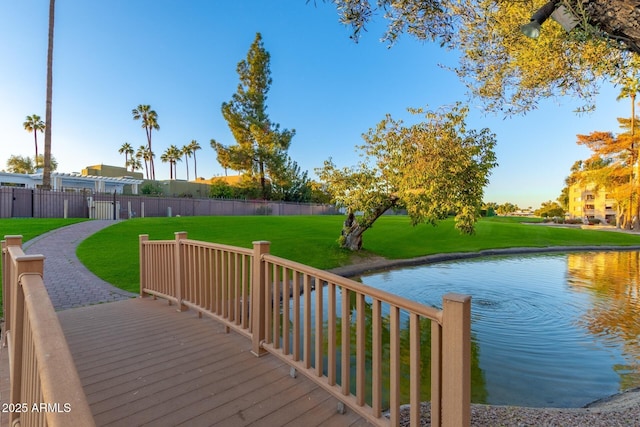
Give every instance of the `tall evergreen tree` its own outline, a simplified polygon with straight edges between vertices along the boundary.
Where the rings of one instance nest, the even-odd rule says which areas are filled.
[[[211,144],[216,151],[221,165],[239,171],[253,179],[258,178],[262,191],[263,198],[268,198],[267,178],[275,171],[282,167],[287,158],[286,154],[295,131],[286,129],[280,130],[279,124],[271,122],[266,111],[266,99],[271,84],[270,55],[263,46],[261,34],[257,33],[246,58],[238,63],[237,70],[240,80],[237,90],[230,101],[222,104],[222,113],[236,141],[236,145],[226,146],[212,139]]]

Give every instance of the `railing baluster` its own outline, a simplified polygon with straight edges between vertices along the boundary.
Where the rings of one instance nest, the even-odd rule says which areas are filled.
[[[356,296],[356,401],[358,405],[363,406],[365,403],[365,360],[366,353],[365,346],[365,340],[366,336],[365,331],[365,298],[363,293],[357,293]]]
[[[282,337],[283,341],[282,343],[283,353],[288,356],[291,353],[290,344],[290,303],[292,291],[289,277],[291,271],[287,268],[283,268],[283,279],[282,302]]]
[[[341,290],[341,306],[342,310],[341,317],[341,386],[342,393],[345,397],[350,394],[350,336],[351,332],[349,290],[343,286]]]
[[[330,281],[327,286],[328,308],[328,318],[327,320],[328,324],[327,328],[328,342],[328,384],[334,386],[336,383],[336,340],[337,336],[336,331],[336,285]]]
[[[293,283],[294,291],[296,296],[293,302],[293,361],[300,361],[300,332],[301,334],[300,325],[300,288],[301,284],[300,281],[300,277],[301,273],[297,272],[293,272]]]
[[[323,375],[323,354],[324,356],[323,346],[323,284],[319,277],[314,277],[315,283],[315,337],[315,368],[316,376],[319,377]]]
[[[281,283],[281,269],[278,265],[273,265],[273,292],[271,301],[271,305],[273,312],[273,344],[276,349],[280,348],[280,297],[282,288]]]
[[[410,422],[412,427],[420,426],[421,391],[420,364],[421,349],[419,316],[414,313],[410,313],[410,356],[409,360],[410,370]]]
[[[303,354],[304,365],[306,369],[310,369],[312,360],[311,351],[311,293],[310,278],[308,274],[304,274],[304,287],[303,294],[304,298],[303,343],[304,347]]]
[[[372,303],[372,408],[374,417],[379,418],[382,413],[382,322],[381,301],[375,298]]]
[[[398,307],[392,305],[390,309],[390,388],[390,407],[391,419],[390,417],[391,426],[399,426],[400,390],[400,311]]]

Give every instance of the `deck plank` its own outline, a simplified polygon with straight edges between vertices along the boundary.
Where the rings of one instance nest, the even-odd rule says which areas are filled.
[[[336,414],[337,400],[303,375],[293,378],[289,375],[289,367],[279,359],[269,355],[258,358],[250,353],[251,341],[239,334],[226,332],[221,324],[205,317],[200,319],[193,311],[177,312],[175,306],[159,300],[137,299],[62,311],[58,315],[74,359],[93,414],[98,426],[196,426],[299,425],[298,420],[306,420],[303,425],[369,425],[353,412]]]

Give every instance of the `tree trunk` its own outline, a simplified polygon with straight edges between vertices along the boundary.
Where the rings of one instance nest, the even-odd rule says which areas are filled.
[[[603,31],[613,37],[626,42],[630,49],[639,53],[640,39],[640,9],[638,0],[571,0],[571,4],[581,3],[578,7],[583,7],[589,18],[590,23]]]
[[[359,251],[362,247],[363,238],[362,237],[363,233],[372,226],[375,221],[389,209],[395,205],[397,201],[396,196],[391,196],[386,203],[375,208],[371,214],[362,218],[360,222],[358,221],[353,212],[349,211],[348,215],[344,222],[341,234],[340,241],[341,247],[354,251]]]
[[[46,98],[45,127],[44,157],[43,174],[43,179],[42,184],[44,190],[51,190],[51,145],[52,109],[52,78],[53,56],[54,19],[55,5],[55,0],[50,0],[49,11],[48,47],[47,56]],[[36,158],[35,163],[38,163]]]
[[[352,251],[359,251],[362,246],[362,235],[366,229],[366,228],[361,227],[355,219],[354,213],[349,213],[344,223],[342,231],[341,240],[341,246],[348,249]]]

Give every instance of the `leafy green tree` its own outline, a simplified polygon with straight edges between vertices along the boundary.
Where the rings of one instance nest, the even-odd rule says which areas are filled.
[[[125,168],[128,168],[130,156],[133,157],[134,151],[132,146],[127,142],[126,142],[119,148],[118,153],[120,154],[124,154],[125,156]]]
[[[145,131],[147,139],[147,147],[149,151],[148,161],[150,173],[150,179],[155,180],[154,155],[152,147],[152,130],[159,130],[160,128],[157,120],[158,116],[155,110],[151,109],[150,105],[140,105],[132,111],[133,120],[141,120],[142,127]]]
[[[540,208],[534,211],[534,215],[547,218],[552,217],[564,217],[564,210],[557,202],[549,200],[543,203]]]
[[[507,115],[525,112],[535,108],[540,98],[573,95],[583,111],[592,108],[597,90],[604,80],[617,80],[632,63],[637,63],[640,44],[636,13],[637,2],[630,0],[567,0],[550,2],[555,6],[562,6],[577,18],[577,27],[568,32],[552,19],[547,20],[537,40],[529,39],[521,33],[520,27],[528,22],[535,12],[549,2],[545,0],[520,1],[504,0],[331,0],[337,7],[342,22],[352,27],[354,40],[358,38],[368,23],[382,14],[388,25],[383,40],[392,45],[404,32],[420,40],[439,42],[444,47],[461,52],[458,65],[452,69],[470,89],[470,93],[483,103],[486,109],[501,112]]]
[[[39,154],[36,159],[34,163],[34,168],[36,172],[39,168],[40,169],[44,170],[44,156],[43,154]],[[58,163],[56,159],[52,156],[50,159],[50,170],[52,171],[56,171],[58,167]]]
[[[34,174],[38,169],[42,169],[44,165],[44,155],[39,154],[35,163],[31,157],[14,155],[10,156],[6,163],[7,169],[8,172],[13,173]],[[51,169],[53,171],[57,170],[58,163],[55,158],[52,157],[50,161]]]
[[[271,188],[271,194],[273,199],[291,202],[307,202],[311,201],[312,192],[307,171],[302,171],[296,162],[289,157],[284,165],[282,165],[281,170],[277,171],[272,177]]]
[[[230,101],[222,104],[222,113],[236,141],[236,145],[226,146],[212,139],[211,146],[216,150],[220,164],[226,169],[230,168],[243,173],[252,179],[258,178],[264,198],[268,197],[268,179],[273,172],[278,170],[286,160],[286,154],[295,130],[280,130],[279,124],[272,123],[266,111],[266,99],[271,84],[270,55],[264,48],[261,34],[257,33],[246,58],[238,63],[237,70],[240,80],[237,90]]]
[[[514,204],[509,202],[504,203],[497,206],[496,211],[499,215],[508,215],[517,211],[519,208],[518,206]]]
[[[24,129],[29,132],[33,132],[34,137],[35,149],[35,158],[39,157],[38,156],[38,148],[37,133],[38,131],[43,132],[45,128],[45,123],[41,120],[40,116],[34,114],[30,116],[27,116],[25,121],[23,124]]]
[[[33,161],[30,157],[27,156],[11,155],[6,163],[7,172],[12,173],[31,174],[35,172]]]
[[[498,205],[497,203],[493,202],[488,202],[483,204],[482,209],[484,216],[489,217],[495,216]]]
[[[330,159],[317,172],[338,206],[344,207],[348,212],[340,240],[341,246],[358,251],[362,245],[362,235],[388,209],[400,206],[405,207],[413,225],[424,222],[436,225],[437,221],[446,217],[452,212],[456,214],[455,221],[457,229],[464,233],[472,233],[481,207],[484,186],[488,183],[488,177],[492,168],[497,165],[494,152],[495,136],[486,128],[479,131],[467,129],[465,121],[469,109],[458,104],[447,109],[426,112],[421,109],[409,109],[413,114],[424,114],[426,121],[409,126],[389,115],[363,137],[364,143],[360,148],[364,160],[356,167],[338,169]],[[362,216],[356,216],[356,212],[362,212]]]
[[[194,175],[197,181],[198,177],[197,170],[196,151],[200,150],[202,148],[199,143],[195,140],[192,140],[189,144],[190,150],[193,155],[194,161]]]

